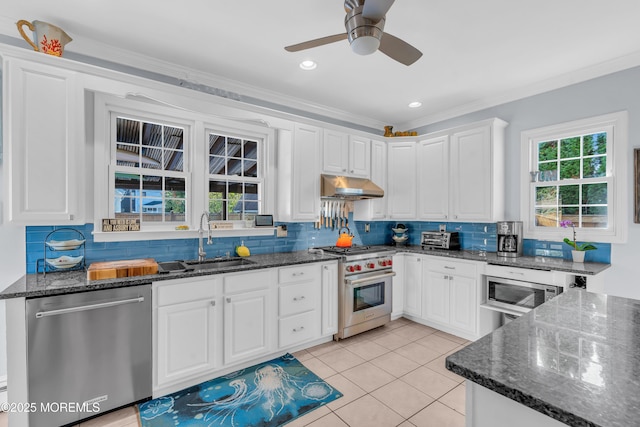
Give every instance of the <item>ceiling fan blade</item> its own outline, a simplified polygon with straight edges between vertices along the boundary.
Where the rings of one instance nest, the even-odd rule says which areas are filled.
[[[423,55],[420,51],[406,42],[390,34],[385,32],[382,37],[380,43],[379,50],[386,55],[395,60],[405,65],[409,66],[418,60]]]
[[[286,50],[290,52],[295,52],[324,45],[347,39],[347,33],[341,33],[304,42],[298,44],[292,45],[285,47],[285,51]]]
[[[362,14],[363,17],[370,19],[376,22],[385,17],[386,14],[393,4],[395,0],[365,0],[363,9]]]

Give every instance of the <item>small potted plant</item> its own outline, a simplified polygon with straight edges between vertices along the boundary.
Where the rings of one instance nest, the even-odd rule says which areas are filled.
[[[584,262],[585,251],[589,250],[593,250],[597,249],[594,245],[590,243],[586,243],[578,244],[576,238],[576,234],[575,225],[569,220],[564,220],[560,221],[561,228],[566,228],[571,227],[573,232],[573,241],[568,238],[564,238],[564,242],[573,248],[572,253],[572,257],[574,262],[578,262],[580,263]]]

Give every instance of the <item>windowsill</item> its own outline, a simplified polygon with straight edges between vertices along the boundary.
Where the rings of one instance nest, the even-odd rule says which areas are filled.
[[[95,231],[92,233],[95,242],[115,242],[128,241],[151,240],[188,239],[200,237],[197,229],[195,230],[166,230],[162,231],[156,230],[144,230],[132,232],[107,232]],[[232,237],[257,236],[267,236],[274,235],[275,227],[258,227],[256,228],[213,229],[211,229],[211,236],[215,238]]]

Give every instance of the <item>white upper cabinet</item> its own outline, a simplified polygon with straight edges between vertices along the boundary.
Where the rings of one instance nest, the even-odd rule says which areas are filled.
[[[504,217],[504,128],[507,124],[497,118],[477,126],[456,132],[451,135],[450,163],[451,172],[450,203],[451,219],[459,221],[494,221]]]
[[[80,201],[84,192],[83,93],[76,81],[76,73],[44,64],[9,58],[4,61],[4,95],[3,122],[5,126],[3,135],[4,151],[6,216],[10,222],[27,225],[50,224],[84,224],[84,210]]]
[[[449,202],[449,137],[446,135],[426,139],[419,141],[417,148],[418,174],[418,213],[419,219],[430,220],[443,220],[448,218]]]
[[[491,119],[461,127],[428,135],[418,143],[418,182],[417,186],[418,198],[418,220],[469,221],[493,222],[504,217],[504,129],[507,123],[499,119]]]
[[[354,204],[354,220],[360,221],[371,220],[379,220],[387,218],[387,201],[389,197],[387,189],[387,144],[383,141],[371,140],[371,173],[370,177],[371,181],[383,189],[385,193],[383,197],[357,201]]]
[[[344,175],[369,178],[371,167],[370,151],[371,147],[370,139],[353,135],[349,135],[343,132],[328,129],[324,129],[323,133],[322,156],[322,172],[327,174],[336,175]]]
[[[277,197],[278,221],[317,221],[320,213],[320,171],[318,159],[319,155],[322,130],[318,127],[302,124],[295,124],[292,130],[284,129],[278,130],[277,170],[278,176]]]
[[[390,142],[388,145],[388,174],[386,198],[387,198],[387,208],[388,214],[391,219],[399,219],[408,220],[415,219],[417,206],[416,200],[417,188],[416,151],[416,143],[413,141],[406,141],[402,142]]]

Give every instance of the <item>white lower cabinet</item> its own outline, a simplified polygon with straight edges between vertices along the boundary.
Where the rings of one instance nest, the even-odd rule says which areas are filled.
[[[476,264],[472,262],[452,260],[435,257],[427,257],[424,267],[423,298],[423,319],[433,323],[433,326],[450,333],[467,337],[475,336],[477,332],[477,311],[480,303],[479,294],[479,287]]]
[[[413,254],[406,254],[404,257],[404,313],[413,316],[422,317],[422,291],[423,273],[422,269],[424,256]]]
[[[171,280],[155,283],[153,303],[154,319],[154,391],[212,371],[220,366],[220,358],[217,351],[222,323],[219,296],[221,278],[216,275],[202,278],[185,280]]]
[[[157,397],[277,356],[288,350],[293,351],[327,341],[337,330],[338,283],[337,261],[310,263],[278,268],[268,268],[244,272],[153,282],[153,352],[154,373],[153,396]]]

